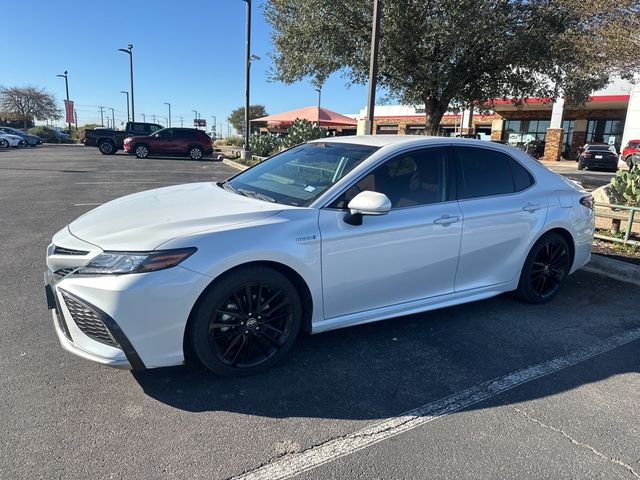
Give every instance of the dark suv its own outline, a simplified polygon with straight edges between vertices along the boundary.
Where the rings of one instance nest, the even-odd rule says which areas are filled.
[[[189,128],[165,128],[154,133],[148,136],[137,136],[129,137],[124,140],[124,151],[135,154],[139,158],[146,158],[150,155],[157,154],[162,154],[186,156],[194,160],[199,160],[206,154],[211,154],[213,150],[211,139],[205,132],[197,129]]]
[[[607,144],[599,144],[589,144],[584,147],[578,158],[578,170],[589,169],[604,169],[611,172],[616,172],[618,164],[618,156],[616,152],[615,147]]]

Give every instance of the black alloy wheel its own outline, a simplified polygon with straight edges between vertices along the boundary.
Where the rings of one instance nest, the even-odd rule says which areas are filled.
[[[143,159],[148,157],[149,155],[149,147],[145,144],[139,144],[134,147],[134,152],[137,158],[141,158]]]
[[[283,358],[293,345],[301,326],[301,304],[297,291],[288,279],[278,272],[264,267],[252,267],[233,272],[221,278],[209,291],[195,312],[190,330],[193,350],[202,363],[214,373],[227,376],[251,375],[267,369]]]
[[[520,298],[529,303],[540,304],[548,301],[555,297],[567,278],[571,265],[570,251],[566,240],[558,233],[552,232],[545,235],[534,244],[526,260],[522,270],[517,293]]]
[[[0,148],[9,148],[9,143],[7,139],[1,138],[0,139]]]
[[[111,142],[110,140],[106,140],[101,142],[98,147],[99,150],[102,154],[107,155],[113,154],[115,151],[115,145],[112,140]]]

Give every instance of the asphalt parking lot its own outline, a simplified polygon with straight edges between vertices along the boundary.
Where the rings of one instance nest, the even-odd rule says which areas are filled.
[[[2,265],[0,284],[0,479],[168,478],[173,479],[287,478],[334,479],[501,478],[640,478],[640,288],[586,272],[576,272],[556,300],[543,306],[523,305],[507,295],[480,302],[313,336],[302,335],[288,360],[266,373],[243,379],[218,378],[197,367],[179,367],[136,373],[102,367],[67,354],[58,344],[46,306],[42,278],[46,248],[55,232],[89,209],[121,195],[170,184],[224,179],[237,171],[221,162],[166,159],[139,160],[125,155],[102,156],[93,148],[49,146],[0,152],[0,190]]]

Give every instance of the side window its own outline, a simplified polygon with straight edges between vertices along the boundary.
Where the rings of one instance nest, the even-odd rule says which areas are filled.
[[[526,189],[534,183],[534,180],[532,176],[529,171],[524,168],[521,164],[513,159],[510,158],[514,184],[514,191],[519,192]]]
[[[458,199],[466,199],[514,193],[514,182],[511,165],[511,156],[490,149],[471,147],[455,147],[459,167],[458,184]]]
[[[161,131],[158,133],[159,138],[171,138],[172,134],[172,132],[170,129],[166,129]]]
[[[438,147],[407,153],[389,160],[360,180],[332,203],[331,208],[346,209],[350,201],[359,193],[366,190],[379,192],[385,194],[391,201],[392,209],[406,207],[431,204],[446,201],[449,197],[449,191],[447,170],[449,147],[440,148]]]

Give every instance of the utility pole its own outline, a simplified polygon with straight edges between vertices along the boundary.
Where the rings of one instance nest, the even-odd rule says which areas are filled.
[[[131,105],[131,121],[135,121],[134,93],[134,87],[133,64],[133,56],[132,54],[133,44],[129,44],[127,49],[118,49],[118,50],[128,54],[130,59],[130,83]]]
[[[112,116],[112,128],[114,129],[116,128],[115,125],[114,108],[110,107],[108,108],[111,110]]]
[[[152,116],[153,123],[156,123],[156,116],[154,113]]]
[[[104,126],[104,116],[103,118],[104,107],[100,106],[99,109],[100,109],[101,121],[101,126],[105,127]]]
[[[377,80],[379,42],[380,32],[380,21],[382,4],[382,0],[374,0],[374,4],[372,28],[372,33],[370,57],[369,85],[368,96],[367,117],[365,121],[365,134],[370,135],[372,134],[374,115]]]
[[[213,129],[212,130],[214,133],[214,137],[218,136],[217,135],[217,120],[215,115],[212,115],[213,121],[214,121],[213,125]]]
[[[180,124],[182,128],[183,126],[183,116],[180,116],[179,118],[180,120]]]

